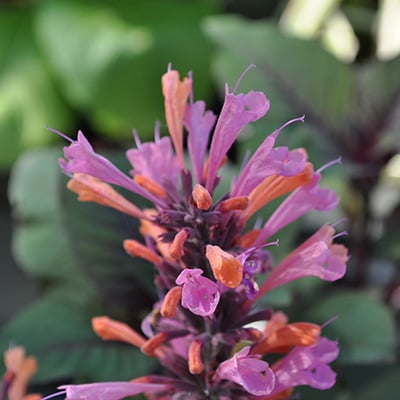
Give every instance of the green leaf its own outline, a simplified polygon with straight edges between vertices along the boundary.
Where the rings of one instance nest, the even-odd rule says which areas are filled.
[[[392,393],[397,393],[399,389],[399,381],[394,379],[393,376],[398,376],[399,372],[399,366],[393,363],[390,363],[383,365],[379,363],[368,365],[353,365],[345,366],[339,375],[340,376],[338,384],[340,386],[341,385],[351,392],[354,400],[369,399],[394,399],[398,397],[391,397]]]
[[[195,1],[189,2],[156,0],[152,2],[152,8],[147,3],[123,1],[118,2],[108,1],[62,1],[44,1],[39,8],[36,21],[36,31],[38,39],[56,75],[59,79],[64,93],[74,106],[86,111],[99,133],[121,138],[127,138],[132,127],[136,129],[146,138],[151,137],[156,119],[163,119],[163,105],[160,82],[161,76],[167,69],[168,63],[172,63],[173,67],[184,73],[193,68],[200,85],[196,88],[196,96],[205,96],[211,90],[208,75],[211,45],[201,33],[199,26],[200,19],[215,9],[210,1]]]
[[[33,383],[46,383],[57,380],[67,380],[73,378],[87,381],[116,380],[125,380],[148,373],[154,362],[143,355],[139,350],[127,345],[111,342],[103,342],[92,332],[90,319],[98,310],[86,307],[80,303],[70,299],[69,294],[66,298],[63,292],[57,291],[49,294],[31,305],[5,326],[0,335],[0,351],[2,352],[8,347],[9,343],[25,346],[27,354],[35,356],[38,360],[39,370],[33,378]]]
[[[205,20],[204,29],[208,36],[216,42],[220,49],[214,62],[214,73],[218,82],[229,82],[231,89],[243,70],[250,64],[256,64],[256,68],[248,73],[240,85],[240,91],[257,90],[264,91],[272,103],[268,116],[255,124],[256,130],[264,133],[257,137],[253,132],[245,133],[245,146],[255,150],[267,133],[271,132],[289,119],[305,114],[307,125],[311,124],[318,129],[320,135],[332,139],[332,133],[339,133],[338,128],[347,123],[351,110],[350,106],[353,96],[353,79],[350,67],[340,62],[314,41],[308,41],[286,36],[274,25],[265,21],[249,21],[236,16],[209,17]],[[306,138],[304,126],[298,123],[285,129],[285,134],[281,136],[280,141],[285,140],[301,141]],[[316,138],[307,137],[312,146]],[[315,151],[317,157],[321,152],[319,148],[319,152]],[[316,144],[321,147],[322,141]]]
[[[37,278],[49,281],[57,281],[86,288],[83,293],[93,292],[89,290],[90,286],[89,282],[79,270],[77,257],[72,248],[73,243],[63,219],[63,205],[60,201],[61,185],[64,187],[65,180],[57,165],[57,158],[58,152],[49,149],[26,152],[15,164],[10,177],[9,190],[9,199],[13,209],[13,215],[17,223],[15,227],[12,243],[15,258],[19,265],[27,272]]]
[[[390,368],[386,368],[383,373],[377,373],[376,376],[369,380],[370,379],[366,380],[364,377],[362,388],[354,395],[354,400],[373,400],[378,399],[393,400],[397,400],[400,390],[400,380],[399,382],[400,367],[396,366],[391,366]]]
[[[48,143],[56,138],[47,131],[44,126],[52,125],[64,129],[70,120],[70,115],[63,104],[51,80],[45,65],[33,39],[31,22],[32,14],[30,7],[13,9],[9,7],[4,9],[0,14],[0,140],[0,169],[9,167],[16,158],[20,152],[30,148]]]
[[[385,306],[365,293],[347,291],[349,292],[336,293],[324,298],[318,300],[318,304],[305,312],[306,320],[312,321],[318,323],[322,323],[335,316],[339,318],[328,325],[324,330],[324,335],[329,337],[338,339],[340,346],[340,353],[339,360],[343,363],[349,364],[382,362],[392,360],[395,341],[395,329],[393,317]]]

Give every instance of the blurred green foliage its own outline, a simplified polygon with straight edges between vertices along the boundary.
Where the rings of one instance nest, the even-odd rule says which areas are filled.
[[[153,0],[150,8],[146,2],[121,0],[81,1],[39,1],[26,6],[15,7],[3,5],[0,15],[0,101],[0,168],[8,168],[20,152],[32,147],[48,143],[56,138],[45,130],[46,125],[64,131],[75,131],[77,119],[82,118],[99,134],[116,139],[126,139],[130,130],[135,127],[144,137],[151,137],[155,120],[163,117],[160,84],[154,77],[160,77],[170,63],[184,74],[191,69],[201,85],[195,86],[196,94],[202,98],[208,98],[211,88],[209,66],[212,46],[200,29],[200,22],[203,17],[216,11],[216,2],[204,0],[185,2],[177,0]]]
[[[241,82],[240,91],[263,90],[272,102],[269,114],[241,134],[240,145],[232,151],[232,163],[223,172],[224,176],[234,175],[246,150],[254,151],[266,135],[288,120],[306,114],[306,122],[289,125],[278,139],[280,144],[305,148],[316,167],[342,155],[344,164],[326,170],[325,184],[338,190],[342,200],[341,208],[334,213],[307,217],[280,232],[280,247],[272,250],[277,261],[325,221],[334,222],[345,216],[349,235],[337,239],[349,246],[351,257],[347,276],[335,286],[310,278],[273,290],[265,301],[285,310],[295,320],[303,319],[321,324],[336,316],[324,329],[327,335],[340,341],[341,355],[337,363],[338,385],[328,392],[302,391],[304,398],[338,400],[397,399],[400,386],[398,380],[397,339],[400,280],[398,242],[400,178],[387,177],[387,163],[399,152],[400,104],[400,56],[386,61],[376,58],[374,22],[379,8],[373,1],[330,1],[330,7],[318,24],[313,38],[298,38],[285,32],[277,22],[295,1],[277,1],[275,6],[262,1],[154,0],[147,2],[125,0],[75,1],[59,0],[0,5],[0,167],[7,178],[11,167],[9,197],[14,219],[12,249],[15,260],[27,275],[40,285],[42,295],[5,323],[0,331],[0,351],[6,349],[10,341],[23,345],[39,359],[39,370],[33,381],[37,384],[71,381],[126,379],[146,373],[155,367],[135,349],[112,342],[102,343],[91,331],[90,320],[93,315],[106,314],[125,321],[137,328],[154,301],[151,266],[126,256],[121,245],[122,239],[138,237],[137,222],[116,212],[94,204],[79,203],[65,187],[66,182],[57,165],[62,145],[26,151],[33,147],[41,147],[60,138],[44,129],[49,126],[69,134],[81,128],[93,138],[98,152],[107,153],[125,172],[129,169],[126,160],[111,150],[127,146],[132,128],[137,129],[144,140],[151,138],[155,121],[164,121],[160,79],[170,62],[182,75],[193,70],[195,99],[205,99],[214,109],[221,103],[225,81],[232,88],[242,71],[252,62],[257,65]],[[322,29],[334,9],[346,16],[360,44],[353,62],[340,61],[321,42]],[[383,195],[390,189],[397,195],[389,206],[384,206]],[[131,197],[135,204],[145,207],[143,200]],[[270,18],[256,21],[243,16]],[[270,212],[273,204],[265,209],[265,218]]]

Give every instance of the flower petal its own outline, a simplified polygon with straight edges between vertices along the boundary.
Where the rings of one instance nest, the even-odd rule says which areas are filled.
[[[69,146],[64,147],[64,153],[65,159],[61,158],[59,161],[60,166],[64,172],[68,174],[81,173],[93,176],[104,182],[117,185],[127,189],[144,197],[156,204],[160,204],[159,199],[146,191],[139,185],[134,182],[130,177],[126,175],[107,159],[95,152],[90,144],[81,131],[79,131],[77,140],[72,142]]]
[[[278,392],[294,386],[307,385],[322,390],[330,389],[335,383],[336,379],[336,373],[326,364],[336,359],[338,352],[338,346],[336,341],[332,341],[326,338],[321,338],[316,345],[307,347],[297,347],[291,351],[273,367],[277,381],[275,391]]]
[[[213,314],[219,302],[220,296],[216,283],[207,278],[200,276],[204,273],[201,269],[196,268],[194,269],[184,269],[177,278],[175,282],[179,285],[183,285],[182,296],[182,300],[181,302],[182,306],[190,310],[194,314],[202,316],[208,316]]]
[[[169,386],[164,384],[137,383],[133,382],[103,382],[99,383],[74,385],[66,385],[59,388],[66,391],[66,400],[116,400],[142,393],[151,392],[155,392],[167,390]]]
[[[207,175],[206,188],[212,193],[215,183],[216,174],[219,167],[226,154],[236,139],[241,129],[249,123],[257,120],[266,114],[269,108],[269,102],[263,92],[257,92],[251,91],[248,93],[235,95],[232,93],[226,93],[224,104],[220,115],[217,122],[210,149],[208,174]]]
[[[275,233],[292,222],[311,210],[327,211],[337,207],[339,200],[335,192],[329,189],[324,188],[320,188],[319,184],[321,177],[320,173],[315,172],[310,182],[306,185],[300,187],[287,197],[275,211],[268,220],[260,232],[254,244],[259,245],[263,243]]]
[[[211,130],[217,117],[210,111],[205,111],[205,102],[201,101],[198,101],[187,106],[184,118],[184,123],[188,133],[188,148],[191,160],[192,160],[193,171],[198,183],[202,183],[203,179],[203,166],[208,143]]]
[[[169,180],[172,184],[176,185],[178,180],[179,168],[179,162],[173,151],[170,137],[164,137],[153,142],[143,143],[139,145],[137,149],[129,149],[126,153],[127,157],[133,168],[131,172],[132,176],[137,174],[145,176],[162,186],[164,180]]]
[[[291,123],[299,120],[303,121],[303,118],[296,118],[286,123],[266,138],[256,151],[244,168],[234,185],[231,192],[231,196],[246,196],[260,183],[268,176],[276,174],[282,174],[285,176],[293,176],[300,172],[304,169],[306,158],[304,151],[295,150],[290,153],[286,147],[273,148],[276,139],[282,129]]]
[[[267,362],[258,359],[258,357],[249,355],[250,347],[245,347],[234,355],[233,357],[221,363],[216,372],[217,379],[226,379],[234,382],[242,386],[246,391],[255,396],[264,396],[269,394],[273,391],[275,383],[275,377]]]
[[[241,284],[243,277],[243,266],[241,262],[231,254],[226,252],[222,250],[219,246],[207,245],[206,248],[206,256],[210,264],[216,279],[225,286],[231,288],[235,288]]]
[[[165,114],[169,132],[171,136],[180,165],[181,169],[185,169],[185,164],[183,150],[183,120],[187,103],[187,101],[192,89],[192,84],[190,79],[186,77],[181,81],[180,81],[178,72],[174,70],[170,70],[162,76],[162,89],[165,101]]]
[[[120,194],[114,190],[112,186],[90,175],[79,173],[75,173],[67,185],[68,189],[78,194],[78,200],[94,202],[105,206],[110,207],[137,218],[145,218],[144,213],[137,207]]]

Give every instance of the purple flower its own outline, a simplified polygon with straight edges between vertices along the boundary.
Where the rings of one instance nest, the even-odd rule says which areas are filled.
[[[315,172],[310,183],[297,189],[284,200],[281,204],[274,212],[263,227],[254,244],[259,245],[263,243],[275,233],[308,212],[312,210],[326,211],[331,210],[337,207],[339,200],[335,192],[326,188],[320,188],[319,184],[321,177],[320,172]]]
[[[217,117],[210,111],[206,111],[205,106],[206,108],[205,102],[201,101],[197,101],[187,106],[184,118],[184,124],[188,132],[188,149],[190,157],[192,161],[193,171],[198,183],[200,183],[204,180],[203,175],[204,161],[211,131]]]
[[[177,185],[179,172],[180,171],[177,157],[173,152],[171,140],[167,137],[160,138],[156,136],[155,142],[141,143],[138,137],[136,141],[137,148],[128,150],[126,154],[129,161],[133,167],[131,174],[134,176],[139,174],[147,177],[162,186],[165,180],[170,181],[172,185]]]
[[[264,396],[269,394],[273,391],[275,384],[275,376],[268,363],[259,359],[261,357],[254,355],[249,355],[250,347],[248,346],[238,352],[231,358],[221,363],[216,372],[217,379],[224,379],[232,381],[241,386],[249,393],[255,396]]]
[[[63,171],[68,174],[81,173],[95,177],[107,183],[114,184],[122,187],[140,195],[155,203],[159,203],[159,199],[148,192],[121,171],[106,158],[96,153],[81,131],[79,131],[77,140],[72,142],[69,146],[64,148],[64,153],[65,159],[61,158],[59,163]]]
[[[287,147],[274,148],[275,142],[281,130],[291,123],[298,121],[303,121],[303,118],[297,118],[286,123],[266,138],[249,161],[234,184],[231,192],[232,196],[249,195],[254,188],[266,178],[275,174],[281,174],[285,176],[292,176],[297,174],[303,170],[305,166],[306,157],[304,152],[297,150],[290,152]]]
[[[346,270],[346,261],[348,260],[347,249],[342,245],[333,244],[332,242],[335,231],[333,227],[325,224],[323,227],[290,254],[277,266],[272,271],[261,286],[256,298],[258,298],[272,289],[294,280],[307,276],[315,276],[327,281],[334,281],[342,278]]]
[[[176,280],[176,284],[183,285],[182,298],[181,302],[183,307],[187,308],[194,314],[202,316],[208,316],[213,314],[219,302],[220,296],[217,284],[209,279],[202,276],[203,270],[197,268],[192,269],[184,269],[179,275]]]
[[[211,193],[214,189],[217,170],[222,162],[224,157],[236,139],[241,129],[248,124],[257,120],[265,115],[269,108],[269,101],[263,93],[251,91],[246,94],[241,94],[235,95],[234,90],[231,94],[227,85],[224,104],[216,125],[210,149],[208,174],[207,176],[206,187]]]
[[[100,383],[87,384],[73,385],[68,385],[62,386],[59,388],[65,390],[66,394],[66,400],[118,400],[126,397],[148,392],[161,392],[168,389],[168,385],[162,384],[141,383],[129,382],[104,382]]]
[[[316,345],[308,347],[297,347],[292,350],[281,360],[277,364],[273,369],[276,377],[276,385],[274,393],[278,393],[288,388],[303,385],[307,385],[317,389],[324,390],[331,388],[335,384],[336,378],[336,374],[327,364],[335,360],[339,353],[338,345],[336,341],[332,341],[326,338],[321,337]]]

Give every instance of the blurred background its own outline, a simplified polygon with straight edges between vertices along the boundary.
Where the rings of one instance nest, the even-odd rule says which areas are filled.
[[[338,319],[323,329],[325,335],[340,340],[341,354],[335,366],[339,376],[336,387],[326,392],[302,391],[301,398],[344,400],[397,400],[400,389],[398,336],[400,293],[400,0],[192,0],[4,1],[0,2],[0,352],[13,343],[25,346],[39,360],[39,370],[32,382],[35,389],[47,393],[61,383],[129,379],[155,370],[155,364],[130,347],[97,339],[91,331],[90,317],[104,313],[138,327],[154,301],[151,267],[124,254],[121,240],[137,236],[137,223],[121,214],[92,204],[79,203],[65,187],[67,180],[59,171],[57,160],[67,142],[45,128],[52,127],[74,138],[79,128],[88,136],[98,152],[105,154],[125,170],[129,170],[122,151],[133,145],[131,130],[136,129],[143,141],[152,139],[156,119],[165,130],[160,80],[169,63],[183,75],[193,71],[195,99],[204,99],[217,114],[222,104],[225,81],[233,86],[242,71],[252,62],[258,66],[245,76],[239,91],[263,90],[271,100],[271,109],[266,117],[241,133],[240,142],[232,149],[228,174],[236,172],[246,151],[254,151],[267,134],[288,120],[305,114],[305,124],[290,125],[281,135],[278,144],[305,148],[316,168],[341,156],[342,163],[325,170],[323,183],[338,191],[342,205],[333,213],[308,215],[280,233],[280,245],[273,257],[278,260],[325,222],[338,223],[338,230],[349,233],[337,239],[349,246],[351,257],[345,279],[330,285],[310,277],[273,291],[265,301],[285,311],[295,320],[305,320],[321,324],[338,315]],[[133,202],[144,205],[142,200],[132,197]],[[265,219],[272,210],[265,209]]]

